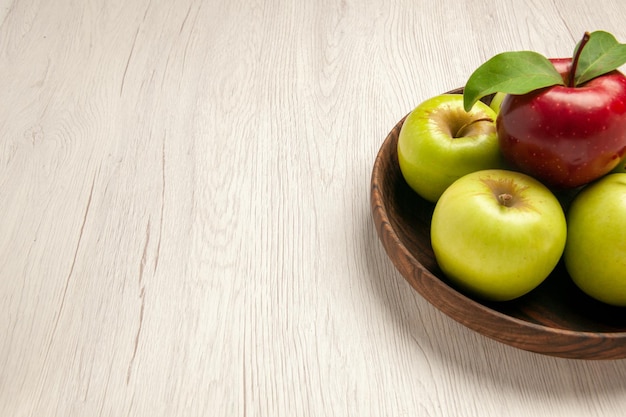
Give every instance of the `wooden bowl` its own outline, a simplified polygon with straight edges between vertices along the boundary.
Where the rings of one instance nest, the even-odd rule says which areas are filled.
[[[484,302],[459,291],[447,280],[436,263],[430,242],[430,223],[434,205],[421,198],[409,188],[403,178],[398,164],[397,153],[398,136],[406,115],[389,133],[376,158],[371,179],[371,208],[378,235],[388,255],[397,269],[418,293],[442,312],[469,328],[495,340],[525,350],[558,357],[582,359],[613,359],[626,358],[626,309],[606,305],[598,302],[585,295],[573,284],[561,262],[550,276],[537,288],[521,298],[506,302]],[[450,93],[463,93],[461,88]],[[490,96],[483,101],[489,103]]]

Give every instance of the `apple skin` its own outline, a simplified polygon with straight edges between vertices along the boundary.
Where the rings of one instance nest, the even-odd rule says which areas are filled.
[[[502,154],[516,168],[538,179],[553,189],[574,188],[588,183],[608,173],[615,168],[626,152],[626,77],[618,71],[613,71],[573,88],[561,85],[544,88],[522,95],[507,95],[502,101],[497,122],[497,128]],[[567,80],[572,58],[551,59],[558,72]]]
[[[584,292],[593,298],[608,304],[618,306],[626,306],[626,247],[625,243],[626,231],[626,173],[614,173],[606,176],[584,188],[573,201],[567,212],[568,236],[563,258],[567,270],[574,283]]]
[[[612,173],[626,173],[626,159],[622,159],[611,172]]]
[[[526,294],[543,282],[560,260],[566,241],[566,227],[565,216],[560,204],[552,192],[536,179],[522,173],[497,169],[471,173],[454,182],[442,195],[435,207],[431,225],[431,243],[438,264],[448,279],[462,290],[479,298],[494,301],[508,301]],[[509,193],[512,197],[508,205],[503,205],[498,196]]]
[[[501,104],[503,100],[506,95],[506,93],[498,92],[496,93],[495,93],[489,106],[493,109],[496,114],[499,114]]]
[[[419,195],[430,202],[436,202],[445,189],[457,179],[468,173],[489,168],[499,168],[504,164],[499,148],[495,125],[497,114],[483,102],[477,102],[468,113],[463,109],[463,96],[459,94],[444,94],[426,100],[416,107],[405,119],[399,135],[397,149],[400,169],[408,185]],[[489,119],[471,123],[471,121]],[[462,135],[456,134],[462,131]]]

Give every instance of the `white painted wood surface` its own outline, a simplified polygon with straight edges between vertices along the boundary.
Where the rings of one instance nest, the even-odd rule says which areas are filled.
[[[585,30],[605,29],[626,41],[626,7],[622,0],[488,1],[406,0],[402,1],[156,0],[0,0],[0,416],[569,416],[623,416],[626,411],[626,361],[593,362],[558,359],[517,350],[482,337],[446,317],[415,293],[392,266],[377,239],[369,211],[369,181],[374,158],[388,130],[421,100],[463,84],[473,69],[492,55],[505,50],[532,49],[550,56],[568,56]]]

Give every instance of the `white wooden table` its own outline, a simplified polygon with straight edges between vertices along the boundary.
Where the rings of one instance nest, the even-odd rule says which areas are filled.
[[[500,51],[530,49],[551,57],[568,56],[585,30],[604,29],[626,42],[626,7],[621,0],[488,1],[416,0],[393,1],[165,0],[0,0],[0,416],[544,416],[623,416],[626,412],[626,361],[585,361],[558,359],[518,350],[478,335],[439,312],[413,291],[387,258],[375,232],[369,206],[369,181],[374,158],[389,129],[421,100],[462,85],[474,68]]]

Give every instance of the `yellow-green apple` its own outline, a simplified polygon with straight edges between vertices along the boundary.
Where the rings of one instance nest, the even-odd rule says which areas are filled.
[[[421,103],[407,116],[400,131],[397,149],[400,168],[404,178],[410,187],[423,198],[435,203],[445,189],[457,179],[466,174],[478,170],[501,167],[502,163],[495,126],[496,113],[487,105],[479,101],[468,111],[464,111],[462,94],[444,94],[429,99]]]
[[[494,111],[497,115],[498,114],[500,110],[501,104],[506,95],[507,94],[502,92],[498,92],[494,94],[490,103],[490,106]]]
[[[446,277],[462,290],[481,298],[494,301],[505,301],[520,297],[537,287],[552,271],[561,257],[566,241],[566,227],[565,216],[559,202],[551,191],[536,179],[522,173],[498,169],[478,171],[468,174],[459,179],[446,189],[436,204],[431,222],[431,241],[436,260]]]
[[[568,236],[563,258],[570,276],[579,288],[590,296],[605,303],[618,306],[626,306],[626,173],[612,173],[587,186],[574,198],[567,212]]]

